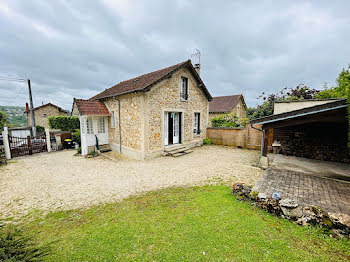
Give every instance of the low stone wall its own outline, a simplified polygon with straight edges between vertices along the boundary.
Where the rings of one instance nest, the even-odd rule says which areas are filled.
[[[211,140],[213,144],[222,145],[232,146],[237,147],[260,150],[261,146],[261,138],[262,134],[260,131],[253,129],[250,125],[246,125],[248,126],[244,128],[207,128],[207,135]],[[257,128],[261,129],[261,125],[256,125]]]

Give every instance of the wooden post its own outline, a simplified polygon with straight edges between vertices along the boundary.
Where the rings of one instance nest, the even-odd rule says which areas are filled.
[[[27,136],[27,141],[29,153],[29,155],[32,155],[34,153],[32,151],[31,138],[30,136]]]
[[[269,134],[269,129],[263,129],[264,135],[263,151],[263,154],[262,155],[266,157],[268,152],[268,148]]]

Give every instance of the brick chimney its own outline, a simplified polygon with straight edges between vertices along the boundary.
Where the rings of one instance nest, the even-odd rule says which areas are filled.
[[[194,67],[195,69],[199,76],[200,74],[200,64],[198,63],[194,65]]]
[[[29,112],[29,106],[27,102],[26,103],[26,112]]]

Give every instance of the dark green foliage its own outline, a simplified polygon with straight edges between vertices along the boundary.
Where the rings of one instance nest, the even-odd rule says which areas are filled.
[[[77,150],[77,154],[81,154],[82,150],[80,146]]]
[[[224,114],[212,118],[210,121],[211,121],[211,126],[214,127],[232,127],[230,128],[239,127],[245,127],[246,125],[247,119],[240,119],[234,114]]]
[[[21,230],[13,226],[2,226],[0,229],[0,261],[42,261],[42,259],[50,253],[50,245],[43,245],[39,246],[34,240],[32,236],[26,234]]]
[[[39,133],[45,132],[45,128],[43,126],[37,125],[36,127],[36,131]]]
[[[79,118],[74,116],[52,116],[48,118],[48,120],[50,128],[54,129],[58,129],[64,131],[73,131],[77,129],[80,129],[80,125]]]
[[[0,132],[1,132],[3,128],[6,123],[7,117],[5,113],[1,111],[0,112]]]
[[[76,129],[74,133],[73,134],[73,141],[77,142],[79,145],[80,147],[81,145],[81,138],[80,129]]]

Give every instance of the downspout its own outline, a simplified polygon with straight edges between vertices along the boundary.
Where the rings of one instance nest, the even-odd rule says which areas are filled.
[[[118,119],[119,135],[119,140],[120,150],[120,154],[122,154],[122,150],[121,137],[121,125],[120,121],[121,123],[120,119],[121,121],[120,112],[120,100],[117,98],[116,98],[118,102]]]
[[[253,124],[250,124],[250,126],[254,129],[259,131],[262,132],[261,147],[261,151],[259,156],[258,157],[257,166],[259,166],[260,160],[263,154],[264,141],[265,131],[261,129],[254,127]]]

